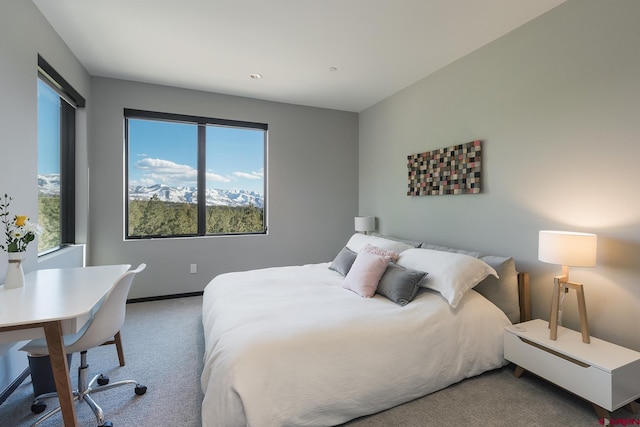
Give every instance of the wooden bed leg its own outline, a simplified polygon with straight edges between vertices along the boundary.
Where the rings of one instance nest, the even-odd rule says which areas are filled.
[[[592,405],[596,414],[599,419],[610,419],[610,412],[607,410],[594,403],[592,403]]]
[[[624,410],[625,409],[631,413],[634,414],[638,413],[638,404],[634,401],[631,402],[624,406]]]
[[[525,369],[521,367],[516,365],[514,372],[514,376],[517,378],[520,378],[526,371]]]

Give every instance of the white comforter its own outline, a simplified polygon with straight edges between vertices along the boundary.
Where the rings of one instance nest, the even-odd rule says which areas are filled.
[[[466,378],[503,365],[503,330],[510,322],[501,310],[474,291],[469,291],[454,312],[439,294],[432,291],[421,291],[413,302],[402,308],[380,295],[367,299],[341,287],[343,277],[323,264],[275,268],[224,274],[213,279],[204,291],[203,318],[205,341],[204,368],[201,379],[203,393],[202,420],[204,427],[263,426],[330,426],[389,408],[435,391]]]

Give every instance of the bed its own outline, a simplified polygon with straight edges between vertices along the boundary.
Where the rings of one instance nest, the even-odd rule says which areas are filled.
[[[503,354],[503,331],[506,326],[529,318],[528,275],[516,271],[513,258],[493,256],[378,236],[354,234],[332,262],[227,273],[217,276],[206,286],[203,298],[203,323],[205,342],[204,365],[201,382],[204,398],[202,404],[202,423],[203,427],[262,426],[332,426],[395,406],[436,391],[462,380],[505,365]],[[386,259],[386,268],[376,279],[361,279],[377,269],[364,262],[374,257]],[[362,283],[377,280],[374,294]]]

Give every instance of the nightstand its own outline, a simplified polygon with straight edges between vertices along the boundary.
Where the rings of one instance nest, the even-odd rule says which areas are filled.
[[[583,343],[581,333],[562,327],[558,327],[557,341],[550,340],[548,322],[538,319],[505,327],[504,342],[505,359],[517,364],[514,375],[519,378],[525,371],[529,371],[591,402],[598,418],[610,418],[609,412],[624,407],[635,414],[634,400],[640,397],[640,353],[593,337],[590,344]]]

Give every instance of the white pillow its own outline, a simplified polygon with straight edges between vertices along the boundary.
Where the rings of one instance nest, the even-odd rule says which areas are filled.
[[[452,308],[456,308],[464,293],[475,286],[489,275],[498,276],[495,270],[485,262],[477,258],[462,254],[419,248],[413,248],[405,251],[400,254],[397,264],[406,268],[427,272],[427,278],[421,282],[420,286],[438,291],[448,302]]]
[[[397,253],[400,253],[408,249],[414,248],[414,247],[406,243],[375,236],[358,233],[355,233],[349,240],[346,247],[357,253],[362,252],[367,244],[386,250],[393,251]]]
[[[360,252],[357,256],[351,268],[345,277],[343,284],[344,288],[354,291],[363,297],[370,298],[375,294],[379,282],[387,267],[389,262],[389,258],[366,252]]]

